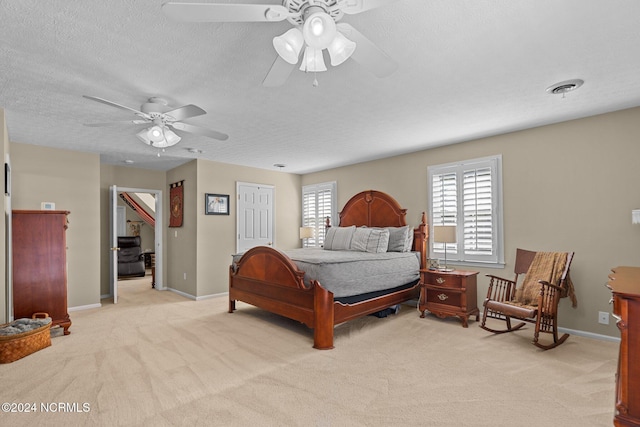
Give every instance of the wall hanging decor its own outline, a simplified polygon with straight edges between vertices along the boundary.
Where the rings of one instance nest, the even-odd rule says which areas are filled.
[[[184,195],[183,186],[184,180],[171,184],[170,185],[170,216],[169,227],[181,227],[183,220],[183,201]]]
[[[229,195],[217,194],[211,194],[207,193],[205,196],[205,215],[229,215]]]

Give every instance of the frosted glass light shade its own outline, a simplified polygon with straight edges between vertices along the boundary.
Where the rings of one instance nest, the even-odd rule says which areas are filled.
[[[302,32],[304,40],[308,46],[318,49],[326,49],[334,39],[337,33],[336,24],[332,17],[326,13],[322,12],[316,12],[305,19]]]
[[[291,64],[296,64],[298,61],[300,52],[304,44],[304,40],[302,32],[297,28],[292,28],[282,35],[278,36],[273,39],[273,46],[280,57],[287,62]]]
[[[356,48],[356,43],[348,39],[341,33],[337,32],[333,40],[330,44],[327,49],[330,55],[331,61],[331,65],[335,66],[339,65],[348,59],[352,55]]]
[[[327,70],[322,53],[322,49],[317,49],[310,47],[306,47],[303,57],[302,63],[300,67],[300,71],[311,72],[322,72]]]
[[[136,135],[141,141],[148,145],[159,148],[164,148],[172,146],[178,143],[182,138],[170,130],[156,125],[152,127],[143,130]]]

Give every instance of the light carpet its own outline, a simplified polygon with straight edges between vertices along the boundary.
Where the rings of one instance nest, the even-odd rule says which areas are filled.
[[[239,302],[235,314],[227,314],[227,297],[192,302],[174,293],[151,290],[145,281],[121,281],[118,305],[106,302],[102,308],[71,313],[71,335],[53,337],[52,346],[10,364],[0,365],[1,388],[0,401],[18,404],[34,404],[30,413],[0,413],[0,425],[22,426],[131,425],[168,426],[378,426],[577,426],[612,426],[618,344],[573,336],[558,348],[544,352],[531,345],[532,327],[511,334],[491,335],[471,321],[468,329],[462,328],[458,319],[420,318],[415,306],[403,305],[399,314],[383,318],[368,316],[335,327],[335,350],[321,351],[312,348],[312,331],[305,326]]]

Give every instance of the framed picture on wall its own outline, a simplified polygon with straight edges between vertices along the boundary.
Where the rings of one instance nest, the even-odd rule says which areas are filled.
[[[213,194],[205,193],[205,215],[229,215],[229,195],[217,194]]]

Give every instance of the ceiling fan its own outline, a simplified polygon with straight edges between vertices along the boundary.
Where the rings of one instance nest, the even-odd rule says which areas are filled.
[[[122,124],[152,124],[150,128],[146,128],[135,135],[143,142],[154,147],[163,149],[177,144],[181,139],[172,129],[209,137],[223,141],[228,139],[228,135],[217,131],[182,122],[182,120],[206,114],[205,110],[192,104],[187,105],[174,109],[170,107],[165,99],[156,97],[149,98],[138,110],[98,97],[83,95],[85,98],[112,106],[132,112],[139,118],[132,120],[85,124],[85,126],[98,127]]]
[[[336,66],[350,58],[362,65],[378,77],[385,77],[393,73],[397,67],[397,63],[352,26],[346,23],[339,22],[345,14],[356,14],[392,3],[397,0],[282,0],[282,5],[247,4],[193,3],[165,2],[161,7],[166,16],[174,20],[188,22],[278,22],[286,19],[295,27],[273,39],[273,45],[278,55],[264,81],[263,86],[279,86],[285,83],[294,67],[300,62],[300,70],[307,72],[321,72],[327,70],[323,55],[323,49],[328,51],[332,66]]]

